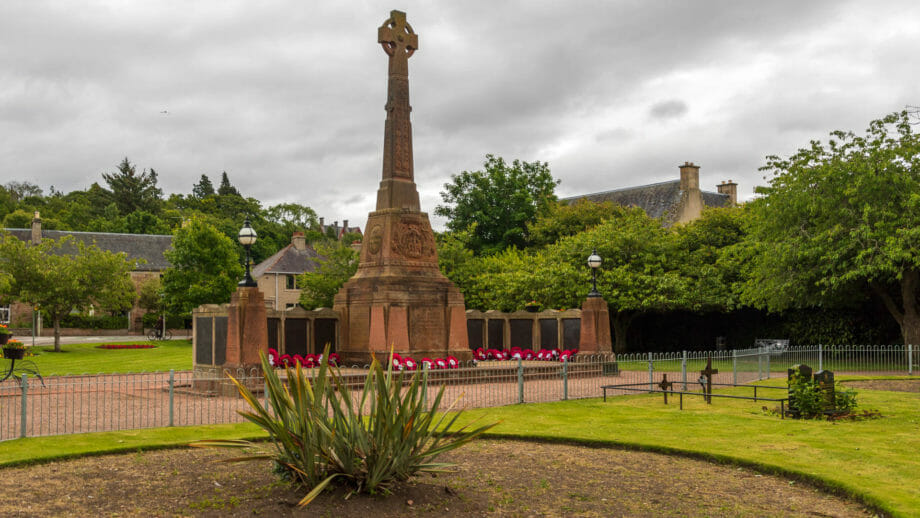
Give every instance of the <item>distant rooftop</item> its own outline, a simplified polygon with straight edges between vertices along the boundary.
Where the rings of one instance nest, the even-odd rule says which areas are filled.
[[[162,271],[170,266],[164,255],[165,251],[171,247],[172,235],[156,235],[88,232],[50,230],[41,229],[42,239],[49,239],[57,241],[66,236],[70,236],[88,245],[95,245],[100,249],[116,253],[122,252],[126,253],[129,259],[144,260],[137,266],[136,271]],[[4,229],[19,239],[27,242],[31,240],[31,229]]]

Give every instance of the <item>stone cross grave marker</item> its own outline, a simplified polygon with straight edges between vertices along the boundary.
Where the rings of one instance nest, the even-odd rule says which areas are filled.
[[[836,410],[834,373],[832,371],[822,370],[814,374],[814,382],[817,385],[822,396],[823,404],[823,408],[825,412],[833,412]]]
[[[700,371],[701,376],[700,380],[702,385],[704,376],[706,385],[705,388],[706,397],[705,395],[704,397],[707,403],[711,404],[712,380],[712,375],[719,373],[719,369],[712,369],[712,363],[711,356],[708,356],[706,368]]]
[[[661,382],[658,385],[663,392],[664,396],[664,403],[667,404],[668,400],[668,391],[673,390],[673,382],[667,380],[667,373],[663,373]]]

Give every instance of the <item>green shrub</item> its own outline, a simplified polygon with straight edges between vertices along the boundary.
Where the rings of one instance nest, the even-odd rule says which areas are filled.
[[[824,400],[818,386],[810,379],[795,373],[789,383],[790,410],[794,408],[803,418],[813,418],[821,415],[824,409]]]
[[[857,392],[851,388],[844,388],[841,384],[837,383],[835,386],[835,404],[837,412],[844,413],[850,413],[857,405]]]
[[[819,386],[815,381],[801,376],[795,373],[789,383],[790,409],[798,412],[800,417],[811,419],[819,417],[824,415],[826,401]],[[845,415],[851,413],[857,405],[855,390],[843,387],[837,382],[834,392],[834,406],[833,413],[837,415]]]
[[[241,415],[266,430],[272,443],[270,447],[244,441],[223,440],[203,441],[192,446],[244,448],[254,450],[253,454],[228,460],[233,461],[272,459],[284,479],[310,489],[299,505],[306,505],[322,492],[336,478],[349,487],[349,492],[386,493],[395,481],[405,480],[416,473],[445,471],[450,465],[434,462],[438,455],[466,444],[496,424],[470,429],[468,425],[452,432],[460,411],[449,418],[447,413],[429,412],[426,405],[427,383],[420,372],[413,373],[406,388],[402,374],[394,374],[390,366],[385,372],[377,360],[373,360],[362,390],[353,397],[352,391],[337,369],[322,365],[309,378],[301,368],[287,370],[287,387],[280,379],[263,353],[262,362],[270,409],[263,405],[241,382],[232,379],[253,411],[240,411]],[[444,385],[430,402],[432,408],[438,408],[444,392]],[[328,345],[323,355],[328,358]]]
[[[109,315],[93,316],[74,314],[69,314],[61,318],[61,327],[69,328],[92,329],[128,329],[128,316],[113,316]],[[50,323],[50,319],[45,321]]]

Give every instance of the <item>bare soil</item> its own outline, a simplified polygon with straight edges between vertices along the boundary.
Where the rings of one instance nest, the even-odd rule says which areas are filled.
[[[881,390],[888,391],[911,392],[920,393],[920,379],[894,379],[890,380],[874,380],[852,381],[846,381],[842,382],[845,386],[858,389]]]
[[[475,517],[484,516],[558,517],[567,516],[819,516],[852,517],[872,516],[872,512],[853,502],[788,479],[756,473],[748,469],[659,454],[559,444],[481,440],[441,458],[458,464],[456,472],[435,477],[426,474],[396,487],[390,496],[355,495],[346,500],[342,488],[327,492],[305,508],[295,506],[305,492],[280,481],[271,473],[269,462],[215,463],[238,453],[221,450],[178,449],[94,457],[0,470],[0,516],[264,516],[375,517],[427,516]]]

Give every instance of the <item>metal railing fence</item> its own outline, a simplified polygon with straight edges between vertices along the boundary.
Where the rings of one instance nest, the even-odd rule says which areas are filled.
[[[699,374],[711,357],[714,383],[742,384],[772,377],[785,377],[787,367],[805,362],[817,370],[832,370],[839,374],[913,375],[920,351],[911,346],[818,346],[788,347],[782,350],[766,349],[594,355],[580,354],[565,362],[521,361],[490,361],[463,364],[457,369],[427,371],[428,395],[444,386],[441,410],[460,397],[460,407],[469,408],[601,397],[603,384],[648,384],[649,390],[656,390],[664,374],[677,390],[700,390]],[[203,378],[190,371],[171,372],[47,377],[42,381],[25,376],[0,383],[0,440],[28,437],[173,426],[217,424],[246,421],[237,412],[248,408],[228,378]],[[260,397],[264,397],[264,380],[256,370],[232,373]],[[353,366],[339,370],[358,393],[367,375],[367,366]],[[629,392],[613,390],[607,395],[621,395]]]

